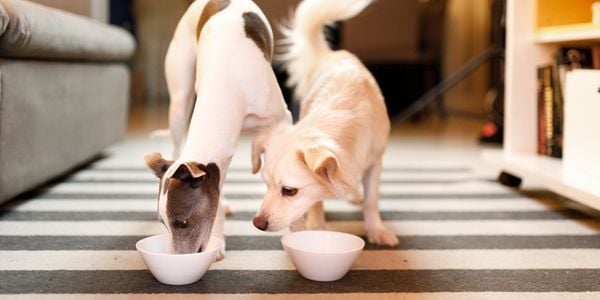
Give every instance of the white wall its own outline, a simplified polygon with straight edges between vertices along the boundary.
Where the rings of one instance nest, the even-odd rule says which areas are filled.
[[[364,60],[369,62],[412,61],[419,59],[418,44],[418,37],[419,5],[418,0],[380,0],[375,2],[362,13],[344,24],[342,35],[342,48],[350,50]]]
[[[135,0],[133,3],[133,11],[135,15],[138,46],[134,59],[133,70],[132,75],[133,93],[132,97],[134,102],[166,102],[168,99],[168,93],[164,76],[164,61],[167,49],[177,23],[187,8],[189,3],[188,0]]]
[[[448,76],[458,69],[466,62],[484,51],[490,45],[490,24],[491,14],[490,10],[491,0],[448,0],[445,24],[445,33],[444,48],[442,58],[443,63],[442,67],[444,76]],[[484,113],[484,99],[489,87],[489,65],[486,64],[446,94],[446,104],[449,108],[474,113]]]

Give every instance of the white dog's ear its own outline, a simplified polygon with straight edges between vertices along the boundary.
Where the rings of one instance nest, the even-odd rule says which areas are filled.
[[[205,168],[202,164],[195,162],[186,162],[181,164],[173,174],[172,177],[182,180],[198,179],[199,178],[205,176],[206,172],[207,171],[203,170]]]
[[[269,129],[265,129],[257,134],[253,140],[251,157],[252,155],[252,173],[255,174],[259,172],[262,165],[261,156],[265,151],[265,145],[267,141],[270,131]]]
[[[159,178],[161,178],[171,165],[172,165],[173,161],[171,161],[163,159],[160,153],[155,152],[153,153],[148,153],[144,155],[144,159],[146,163],[146,164],[155,175]]]
[[[297,150],[297,156],[299,160],[303,163],[312,171],[321,177],[325,179],[331,179],[334,174],[338,169],[339,166],[338,161],[335,155],[332,151],[327,148],[323,146],[313,145]]]

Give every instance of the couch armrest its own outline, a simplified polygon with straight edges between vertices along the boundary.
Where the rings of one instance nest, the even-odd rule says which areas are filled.
[[[3,6],[8,17],[8,25],[4,33],[0,33],[0,57],[7,57],[41,59],[55,59],[85,61],[124,61],[131,57],[135,49],[135,42],[132,36],[125,30],[74,14],[22,0],[0,0],[0,6]],[[0,23],[2,23],[2,14],[0,10]]]

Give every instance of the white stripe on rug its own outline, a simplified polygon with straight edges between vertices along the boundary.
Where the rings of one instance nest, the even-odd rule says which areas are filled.
[[[439,211],[454,212],[512,211],[545,211],[562,207],[559,203],[551,201],[544,202],[527,199],[503,199],[498,199],[439,200],[420,199],[416,200],[392,200],[386,199],[380,200],[379,205],[381,211],[410,211],[433,212]],[[125,199],[95,200],[78,199],[72,200],[46,200],[36,199],[19,204],[11,209],[17,211],[79,211],[83,212],[96,211],[142,211],[155,212],[157,208],[157,200],[129,200]],[[349,212],[362,211],[361,207],[344,200],[332,200],[324,201],[327,212]],[[261,200],[236,200],[226,201],[235,212],[256,212],[260,206]]]
[[[67,178],[67,181],[72,179],[83,180],[138,180],[142,179],[147,180],[159,180],[149,171],[117,171],[111,172],[99,171],[93,170],[83,170]],[[425,181],[430,180],[470,180],[480,178],[471,173],[449,173],[419,172],[389,172],[384,170],[382,173],[382,179],[387,180],[421,180]],[[230,171],[227,175],[227,180],[255,180],[260,181],[261,179],[259,175],[252,174],[249,172],[240,172]]]
[[[385,250],[363,251],[353,265],[352,270],[439,270],[460,269],[464,270],[481,269],[507,270],[524,269],[593,269],[600,268],[600,249],[557,249],[541,250],[537,249],[511,250],[461,250]],[[81,270],[141,270],[147,269],[137,251],[0,251],[0,270]],[[285,251],[280,250],[227,251],[225,259],[211,265],[212,270],[295,270]]]
[[[439,235],[542,235],[546,236],[559,235],[596,235],[600,229],[600,221],[552,220],[501,220],[483,221],[479,220],[461,221],[436,220],[434,221],[388,221],[384,222],[394,233],[400,236],[407,235],[413,236],[418,235],[426,236]],[[16,236],[37,235],[95,235],[108,236],[151,235],[164,232],[163,225],[155,221],[50,221],[0,221],[0,235]],[[288,231],[264,233],[253,227],[250,221],[237,221],[229,220],[225,226],[225,235],[264,235],[279,236]],[[327,223],[327,229],[351,233],[359,235],[364,235],[363,221],[335,221]]]
[[[468,181],[449,184],[404,184],[400,185],[396,184],[381,184],[380,189],[381,194],[392,193],[405,193],[452,194],[459,193],[463,194],[482,193],[492,194],[493,193],[503,193],[512,192],[512,190],[496,183],[483,181]],[[53,193],[100,193],[115,192],[124,194],[139,193],[158,193],[158,183],[74,183],[64,182],[49,188],[47,191]],[[225,184],[223,187],[223,193],[258,194],[263,194],[267,191],[264,183],[240,183],[236,184]]]

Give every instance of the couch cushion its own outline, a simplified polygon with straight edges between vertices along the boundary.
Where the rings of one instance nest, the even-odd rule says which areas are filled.
[[[97,155],[107,146],[123,137],[125,133],[129,92],[129,75],[127,66],[121,63],[99,63],[50,61],[40,60],[0,59],[0,202],[54,178]]]
[[[135,43],[131,35],[125,30],[74,14],[22,0],[0,0],[0,4],[5,8],[8,19],[8,26],[0,38],[0,56],[5,57],[78,60],[101,61],[122,61],[130,58],[135,48]]]
[[[0,2],[0,36],[2,35],[8,25],[8,14]]]

